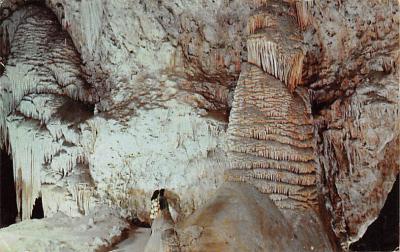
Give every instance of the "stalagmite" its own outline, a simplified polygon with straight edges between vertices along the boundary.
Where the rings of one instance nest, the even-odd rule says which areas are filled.
[[[280,207],[292,209],[313,207],[317,204],[316,187],[316,171],[314,151],[313,130],[310,107],[306,103],[307,95],[303,92],[295,92],[296,86],[301,83],[304,52],[301,42],[301,36],[290,16],[285,9],[285,4],[271,4],[267,8],[261,7],[259,12],[248,19],[248,30],[249,36],[247,41],[248,55],[248,62],[255,65],[248,65],[243,68],[236,88],[228,127],[230,168],[226,173],[226,180],[245,182],[252,184],[260,191],[271,195],[271,199]],[[255,1],[256,7],[268,5],[269,1]]]
[[[226,179],[230,181],[246,182],[252,184],[262,192],[275,195],[272,198],[279,207],[292,209],[314,207],[317,201],[316,190],[316,170],[314,150],[313,132],[310,107],[306,105],[302,96],[307,95],[296,91],[292,94],[282,82],[253,65],[245,65],[242,70],[235,92],[228,129],[229,141],[228,141],[230,165],[231,169],[226,172]]]
[[[253,185],[262,192],[269,194],[278,207],[293,209],[315,207],[317,203],[316,182],[316,170],[313,134],[313,127],[309,102],[308,93],[303,90],[295,91],[296,87],[301,83],[304,53],[301,35],[289,12],[289,5],[273,1],[257,0],[255,4],[257,13],[248,19],[248,31],[249,35],[247,43],[249,65],[243,66],[235,91],[228,129],[229,142],[228,140],[230,167],[225,176],[228,181],[246,182]],[[299,20],[300,26],[306,23],[301,16]],[[298,9],[299,14],[304,14],[303,10]]]

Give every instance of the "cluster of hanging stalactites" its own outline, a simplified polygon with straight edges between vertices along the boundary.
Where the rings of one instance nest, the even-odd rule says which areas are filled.
[[[94,194],[93,187],[89,185],[86,183],[81,183],[73,186],[72,194],[73,198],[76,202],[79,210],[81,214],[87,214],[89,213],[91,208],[90,203],[92,198]]]
[[[251,0],[253,1],[253,5],[257,7],[265,6],[270,0]]]
[[[21,213],[22,220],[30,218],[34,203],[36,198],[40,196],[41,190],[41,175],[43,164],[47,163],[51,164],[51,169],[60,173],[64,176],[71,172],[77,163],[83,163],[87,162],[87,156],[84,150],[78,147],[68,148],[68,152],[66,152],[62,143],[53,140],[51,136],[38,130],[39,124],[34,120],[27,120],[20,116],[12,116],[8,118],[7,125],[10,145],[8,148],[12,155],[15,185],[17,194],[17,202],[18,212]],[[90,193],[88,188],[77,188],[74,197],[83,213],[89,208],[87,198]]]
[[[298,23],[301,29],[305,29],[307,26],[311,24],[311,8],[313,7],[314,3],[314,1],[312,0],[297,0],[295,3],[297,18]]]
[[[70,129],[65,124],[55,125],[47,124],[45,129],[39,124],[48,123],[59,106],[46,101],[55,101],[56,97],[69,97],[74,100],[87,101],[92,101],[92,90],[87,89],[81,75],[78,55],[74,50],[71,43],[52,45],[52,50],[44,50],[49,43],[47,29],[54,29],[58,28],[44,16],[34,16],[31,10],[40,11],[31,6],[14,13],[10,18],[0,23],[0,55],[9,56],[5,71],[0,77],[0,148],[7,144],[8,151],[12,154],[17,207],[22,219],[30,219],[34,202],[41,194],[41,184],[43,166],[48,163],[54,171],[66,176],[76,164],[86,159],[85,153],[78,147],[63,146],[63,142],[76,144],[79,140],[74,129]],[[79,191],[76,197],[79,208],[86,209],[86,192]],[[50,100],[35,99],[35,94],[54,95]],[[58,64],[51,64],[50,59],[55,57]],[[7,55],[11,49],[19,53]],[[42,68],[39,63],[46,65]],[[38,49],[32,52],[32,48]]]
[[[284,0],[281,2],[287,2],[295,8],[296,12],[298,25],[299,25],[301,29],[305,29],[311,22],[311,10],[314,5],[314,0]],[[265,7],[272,0],[252,0],[252,5],[256,8]]]
[[[248,34],[254,34],[257,30],[276,25],[276,22],[266,14],[261,13],[259,14],[253,15],[250,17],[249,18],[247,24],[247,28]]]
[[[291,92],[293,92],[297,85],[301,82],[304,53],[301,49],[295,49],[291,52],[283,52],[279,45],[269,40],[264,36],[253,36],[248,38],[247,42],[248,56],[248,62],[256,65],[262,68],[266,72],[279,79],[286,84]]]

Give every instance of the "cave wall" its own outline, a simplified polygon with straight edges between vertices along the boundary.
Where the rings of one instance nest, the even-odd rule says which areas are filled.
[[[219,1],[204,9],[200,2],[195,6],[188,2],[179,3],[171,8],[171,3],[117,2],[94,1],[89,3],[76,1],[61,2],[51,1],[38,3],[31,1],[36,5],[28,8],[41,9],[45,14],[44,3],[57,15],[61,25],[56,24],[55,19],[45,21],[50,25],[40,28],[45,32],[56,32],[59,37],[58,45],[68,51],[72,42],[82,60],[74,60],[70,65],[78,68],[68,81],[84,82],[87,87],[94,88],[97,99],[88,100],[89,96],[79,101],[72,95],[73,101],[52,94],[36,95],[39,91],[36,87],[21,93],[14,105],[26,110],[25,114],[5,112],[6,118],[15,129],[9,131],[12,137],[10,150],[17,154],[20,149],[28,151],[36,144],[52,147],[48,153],[35,153],[37,165],[43,163],[41,183],[38,175],[32,177],[35,184],[32,195],[24,189],[30,201],[22,201],[30,210],[36,197],[42,196],[45,215],[50,216],[59,210],[73,216],[88,212],[98,204],[116,205],[124,216],[136,216],[142,212],[142,218],[147,218],[145,214],[150,207],[146,200],[155,188],[166,187],[181,197],[182,212],[188,214],[205,201],[209,195],[222,183],[225,166],[225,134],[229,95],[240,70],[241,23],[237,20],[240,12],[246,11],[247,7],[236,2],[230,3]],[[7,32],[3,32],[3,38],[11,41],[3,44],[6,70],[2,78],[9,78],[13,69],[12,61],[19,63],[10,50],[26,51],[25,56],[34,57],[26,52],[29,48],[23,48],[25,38],[9,38]],[[1,25],[5,26],[18,17],[24,22],[34,14],[25,17],[23,3],[6,2],[7,14]],[[66,86],[64,76],[52,70],[41,74],[57,90],[57,85]],[[22,134],[33,136],[32,145],[17,145]],[[86,102],[94,105],[94,116],[86,113],[81,117]],[[46,40],[39,36],[36,40],[42,48]],[[32,156],[23,157],[27,163]],[[34,68],[41,63],[31,62]],[[37,28],[32,24],[32,35]],[[56,55],[52,55],[51,60],[58,60]],[[59,65],[70,64],[61,61]]]
[[[40,13],[46,13],[46,7],[56,15],[59,25],[54,17],[48,18],[36,37],[37,26],[17,28],[22,36],[9,38],[10,33],[4,33],[11,22],[27,22],[23,9],[13,12],[24,5],[24,1],[0,1],[2,35],[0,41],[1,57],[6,64],[5,73],[0,76],[0,85],[16,82],[16,73],[24,73],[28,80],[43,78],[51,90],[39,95],[37,87],[20,93],[16,103],[2,112],[9,137],[10,151],[29,150],[33,145],[26,146],[19,136],[27,134],[35,145],[52,146],[52,154],[36,153],[39,157],[50,157],[36,160],[37,167],[43,167],[31,198],[42,196],[45,215],[51,215],[58,211],[63,211],[72,216],[80,215],[103,203],[116,206],[122,216],[140,215],[143,220],[150,206],[146,200],[155,188],[167,187],[181,197],[182,213],[189,214],[206,200],[222,182],[227,159],[226,136],[227,120],[242,62],[248,61],[244,37],[248,18],[253,7],[246,1],[129,1],[72,1],[62,0],[30,1],[40,3]],[[310,8],[310,25],[304,28],[303,46],[307,47],[301,84],[310,91],[318,151],[319,188],[327,211],[329,224],[344,247],[360,238],[368,226],[378,215],[399,171],[398,85],[399,71],[398,40],[399,10],[398,1],[349,0],[335,1],[324,0],[315,2]],[[42,57],[49,55],[46,37],[53,38],[56,54],[49,57],[50,70],[34,61],[27,65],[23,57],[31,55],[23,34],[29,34],[29,38],[38,42]],[[83,93],[80,97],[64,90],[68,82],[80,83],[76,89],[78,93],[89,88],[93,94]],[[71,75],[62,74],[65,65],[71,66]],[[30,69],[39,76],[32,78]],[[24,156],[16,159],[30,161]]]
[[[368,227],[377,217],[382,207],[399,171],[399,50],[398,46],[399,36],[399,6],[397,1],[318,1],[313,9],[313,28],[306,32],[309,50],[305,65],[304,77],[305,83],[309,84],[312,99],[319,153],[318,157],[321,175],[321,190],[324,202],[329,214],[332,227],[344,247],[361,237]]]

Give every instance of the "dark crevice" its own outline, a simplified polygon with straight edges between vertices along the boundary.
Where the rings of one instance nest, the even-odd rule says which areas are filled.
[[[399,246],[399,177],[398,175],[396,181],[394,184],[392,189],[387,198],[383,208],[380,213],[378,218],[370,225],[362,238],[350,246],[350,251],[392,251]]]
[[[36,199],[35,202],[32,212],[31,217],[31,219],[40,219],[44,218],[44,213],[43,209],[42,198],[40,197]]]
[[[211,118],[218,121],[223,122],[228,122],[229,120],[229,113],[228,109],[220,109],[218,110],[208,110],[207,113],[206,118]]]
[[[150,223],[146,222],[144,222],[138,219],[139,218],[134,218],[131,222],[130,224],[135,227],[149,228],[151,227]]]
[[[320,111],[326,109],[328,109],[334,101],[325,101],[327,102],[323,102],[317,103],[315,102],[310,105],[312,105],[311,107],[312,113],[315,117],[315,115],[319,115]]]
[[[18,214],[16,200],[16,194],[14,180],[13,167],[12,160],[5,150],[0,150],[1,154],[0,155],[0,227],[6,227],[10,225],[15,223],[16,218]]]
[[[46,5],[44,0],[29,0],[19,1],[11,0],[7,0],[2,3],[2,7],[0,9],[0,23],[1,25],[2,21],[9,17],[15,12],[27,5],[34,5],[42,7],[45,7]]]
[[[94,114],[95,106],[91,104],[85,104],[81,102],[73,100],[74,99],[67,99],[62,106],[57,109],[57,113],[63,122],[69,122],[78,124],[94,116]]]

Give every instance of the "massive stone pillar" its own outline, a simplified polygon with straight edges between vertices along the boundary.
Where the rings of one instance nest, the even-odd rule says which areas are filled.
[[[268,194],[278,207],[293,209],[313,207],[317,205],[316,178],[316,165],[315,161],[312,118],[307,92],[295,88],[301,81],[304,51],[300,29],[296,21],[296,16],[290,4],[278,1],[255,1],[258,6],[253,16],[249,17],[248,28],[249,35],[247,42],[249,65],[243,69],[235,91],[233,104],[230,117],[228,131],[231,169],[226,174],[227,180],[248,182],[264,193]],[[304,17],[298,18],[300,25],[306,21],[300,22]]]

